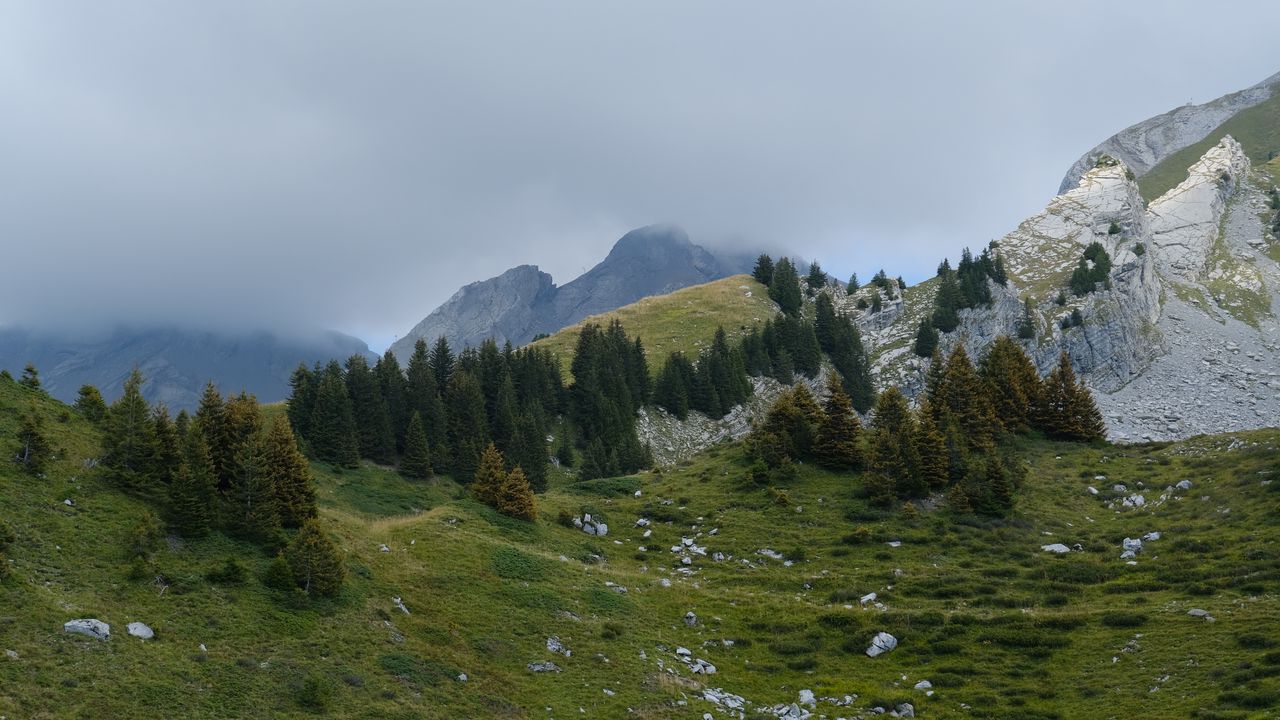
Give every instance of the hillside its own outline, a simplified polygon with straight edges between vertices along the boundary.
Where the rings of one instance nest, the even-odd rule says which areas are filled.
[[[641,337],[652,373],[656,374],[663,360],[677,350],[694,359],[703,347],[709,344],[717,329],[722,326],[731,337],[777,314],[776,305],[768,298],[768,289],[748,275],[735,275],[730,277],[660,295],[647,297],[613,311],[591,316],[572,326],[530,344],[534,347],[547,349],[558,354],[568,380],[568,370],[581,326],[591,323],[606,325],[615,319],[619,320],[630,335]]]
[[[926,503],[918,519],[872,509],[857,497],[860,479],[803,468],[780,502],[770,491],[742,485],[746,465],[737,446],[720,447],[667,473],[581,483],[557,474],[533,525],[507,520],[465,498],[447,479],[411,484],[373,466],[339,474],[317,465],[323,525],[341,544],[350,579],[334,602],[298,602],[266,589],[257,580],[270,558],[223,536],[165,545],[155,559],[166,584],[130,579],[123,545],[146,508],[81,465],[96,453],[96,431],[52,401],[0,382],[0,436],[13,437],[18,411],[34,398],[63,456],[43,479],[0,466],[0,508],[19,536],[11,551],[13,577],[0,584],[0,650],[0,713],[9,717],[124,717],[155,713],[187,717],[698,717],[740,707],[755,718],[815,696],[815,713],[848,717],[910,702],[919,717],[1077,718],[1171,716],[1243,717],[1275,706],[1280,696],[1280,611],[1274,591],[1280,578],[1278,431],[1262,431],[1162,445],[1089,447],[1027,440],[1019,451],[1031,471],[1010,520],[959,519]],[[232,554],[252,571],[244,585],[217,585],[203,578]],[[63,621],[92,616],[112,624],[109,641],[62,633]],[[610,524],[608,537],[591,537],[555,520],[586,511]],[[874,660],[863,652],[881,630],[895,636],[898,648]],[[1133,561],[1120,559],[1122,540],[1156,533]],[[123,632],[131,621],[147,622],[158,635],[145,643]],[[1059,557],[1040,548],[1054,542],[1083,548]],[[714,665],[714,675],[691,671],[693,658]],[[1142,494],[1142,507],[1122,508],[1117,499]],[[534,673],[527,666],[547,661],[560,672]],[[572,655],[549,651],[548,638],[556,638]],[[1187,613],[1204,609],[1212,622]]]

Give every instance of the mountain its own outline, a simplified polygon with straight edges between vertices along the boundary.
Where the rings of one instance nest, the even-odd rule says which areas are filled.
[[[672,225],[653,225],[633,230],[619,239],[605,259],[583,275],[562,286],[556,286],[548,274],[531,265],[517,266],[493,278],[466,285],[391,346],[392,351],[403,361],[409,356],[417,339],[445,336],[453,347],[476,346],[489,337],[518,346],[527,343],[540,334],[553,333],[588,316],[610,311],[648,296],[667,294],[674,290],[749,271],[755,256],[717,255],[691,242],[683,229]]]
[[[124,380],[136,365],[144,375],[143,393],[150,402],[163,402],[173,411],[195,408],[205,384],[212,379],[224,393],[250,392],[264,402],[280,401],[289,395],[289,376],[300,362],[310,363],[370,353],[366,344],[355,338],[337,333],[320,333],[294,338],[266,332],[246,333],[223,333],[169,327],[140,330],[118,329],[100,338],[70,338],[56,334],[13,328],[0,330],[0,366],[16,376],[28,362],[36,364],[43,386],[53,397],[72,403],[83,383],[97,385],[109,402],[120,394]]]
[[[1280,89],[1280,72],[1253,86],[1200,105],[1185,105],[1131,126],[1107,139],[1084,154],[1071,166],[1060,185],[1059,195],[1075,188],[1084,174],[1093,167],[1099,157],[1106,155],[1121,161],[1138,176],[1144,176],[1168,157],[1203,140],[1234,117],[1275,97]],[[1162,188],[1154,197],[1169,188]]]

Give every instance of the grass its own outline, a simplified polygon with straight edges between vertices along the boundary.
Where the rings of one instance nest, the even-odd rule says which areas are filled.
[[[59,422],[62,405],[0,382],[0,437],[12,438],[18,409],[34,398],[62,455],[43,480],[0,466],[0,513],[17,531],[12,578],[0,584],[0,649],[17,651],[19,660],[0,657],[0,714],[9,717],[609,717],[688,718],[715,711],[700,688],[724,688],[760,706],[793,702],[802,688],[823,696],[859,695],[854,708],[817,707],[831,718],[909,700],[923,717],[1265,717],[1280,693],[1280,487],[1276,463],[1280,431],[1268,430],[1141,446],[1080,446],[1026,439],[1018,450],[1030,470],[1012,518],[990,521],[924,508],[916,519],[869,507],[859,496],[860,479],[804,467],[788,488],[789,508],[740,482],[747,468],[738,445],[717,446],[676,469],[592,485],[555,471],[535,524],[509,521],[465,498],[450,480],[410,484],[373,465],[339,475],[318,467],[322,523],[344,551],[350,579],[339,599],[311,603],[267,590],[258,579],[270,557],[221,535],[164,547],[155,559],[170,588],[129,580],[123,537],[148,508],[80,465],[96,454],[97,431],[77,418]],[[555,523],[561,511],[578,514],[584,506],[608,517],[610,535],[596,538]],[[112,639],[103,643],[62,633],[63,621],[94,616],[112,624]],[[203,577],[234,554],[251,572],[243,585],[216,585]],[[1111,509],[1117,482],[1148,497],[1143,511]],[[1123,538],[1161,531],[1130,566],[1119,558]],[[875,660],[862,652],[878,630],[895,634],[900,647]],[[716,676],[694,675],[675,657],[679,646],[717,666]],[[670,549],[687,537],[708,550],[685,571]],[[129,638],[123,625],[138,619],[158,631],[154,642]],[[1039,548],[1049,543],[1081,544],[1083,551],[1054,557]],[[1164,488],[1191,479],[1193,489],[1161,501]],[[554,661],[562,673],[534,674],[526,664]],[[556,635],[573,654],[547,652],[545,638]],[[935,684],[932,698],[910,688],[922,678]],[[1187,616],[1191,607],[1209,610],[1216,623]],[[858,604],[871,591],[883,607]]]
[[[645,347],[651,372],[656,375],[666,357],[677,350],[695,359],[703,347],[708,347],[718,327],[723,327],[732,339],[779,313],[776,306],[768,297],[767,288],[747,275],[738,275],[682,289],[666,295],[648,297],[614,311],[590,317],[549,337],[533,342],[532,346],[550,349],[560,357],[565,378],[569,379],[569,366],[581,327],[589,322],[605,325],[615,319],[620,320],[630,336],[640,336]]]
[[[1137,180],[1142,196],[1149,201],[1153,201],[1185,180],[1187,175],[1187,169],[1212,147],[1220,142],[1225,135],[1230,135],[1240,142],[1253,165],[1262,165],[1273,159],[1272,154],[1280,155],[1280,94],[1276,94],[1266,101],[1254,107],[1241,111],[1208,134],[1204,139],[1168,156]]]

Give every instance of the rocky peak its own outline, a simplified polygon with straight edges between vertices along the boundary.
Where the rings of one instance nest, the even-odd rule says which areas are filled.
[[[1228,201],[1250,170],[1250,163],[1241,145],[1227,135],[1189,168],[1187,179],[1152,203],[1149,209],[1152,220],[1151,242],[1157,253],[1162,270],[1186,280],[1194,280],[1205,268],[1212,248],[1219,234],[1219,225]]]

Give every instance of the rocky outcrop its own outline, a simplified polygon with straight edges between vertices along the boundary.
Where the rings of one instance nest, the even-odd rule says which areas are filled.
[[[1232,138],[1228,137],[1211,149],[1189,169],[1187,179],[1152,203],[1150,207],[1151,225],[1151,242],[1161,263],[1161,269],[1170,275],[1193,281],[1197,279],[1206,268],[1210,253],[1219,236],[1219,227],[1228,200],[1232,197],[1249,170],[1249,162],[1241,146]]]
[[[549,275],[532,266],[519,266],[491,279],[466,285],[392,346],[392,351],[403,361],[407,359],[419,337],[431,341],[443,335],[453,347],[476,346],[487,338],[520,346],[542,333],[553,333],[587,317],[613,310],[648,296],[666,294],[682,288],[749,271],[753,258],[714,254],[691,242],[683,229],[670,225],[654,225],[631,231],[618,240],[607,257],[588,272],[559,288]]]
[[[1200,105],[1186,105],[1136,124],[1107,139],[1087,152],[1072,165],[1060,185],[1059,194],[1066,193],[1077,187],[1080,180],[1099,158],[1105,155],[1121,160],[1137,175],[1144,174],[1168,156],[1201,140],[1237,113],[1266,101],[1280,86],[1280,72],[1253,86]]]

